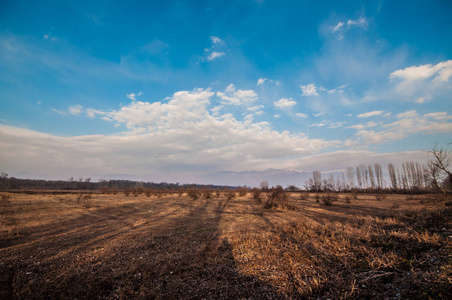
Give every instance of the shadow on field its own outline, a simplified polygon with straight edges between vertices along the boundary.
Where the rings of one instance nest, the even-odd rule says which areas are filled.
[[[227,238],[222,237],[219,228],[222,217],[229,203],[223,199],[199,200],[188,205],[189,199],[172,199],[170,204],[164,199],[155,200],[152,206],[142,204],[147,201],[114,205],[90,210],[74,218],[28,228],[28,234],[19,239],[0,240],[0,255],[2,259],[0,266],[0,299],[15,298],[124,298],[159,299],[204,299],[233,298],[285,299],[273,287],[251,276],[245,276],[240,274],[233,256],[232,247]]]

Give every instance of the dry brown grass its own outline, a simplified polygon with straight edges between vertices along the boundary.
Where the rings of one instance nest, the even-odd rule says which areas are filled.
[[[9,194],[1,198],[0,249],[0,298],[117,298],[216,299],[221,298],[244,299],[280,299],[295,298],[318,299],[382,299],[386,298],[423,299],[447,299],[452,293],[452,254],[451,227],[452,209],[444,205],[445,199],[436,199],[434,195],[424,195],[409,199],[402,195],[390,195],[379,201],[372,195],[359,195],[358,199],[347,204],[350,195],[340,194],[332,207],[317,202],[315,193],[302,201],[299,194],[290,194],[288,201],[294,209],[289,210],[279,206],[274,209],[263,209],[263,203],[256,202],[251,195],[236,198],[223,195],[217,198],[191,200],[188,196],[174,194],[161,196],[140,194],[135,197],[106,194],[91,195],[88,208],[78,199],[78,195],[41,195]],[[19,226],[10,219],[20,220]]]

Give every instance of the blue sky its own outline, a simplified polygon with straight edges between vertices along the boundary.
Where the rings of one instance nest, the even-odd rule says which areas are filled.
[[[184,181],[188,176],[227,171],[264,170],[269,168],[303,170],[338,170],[361,163],[399,163],[406,160],[426,160],[426,151],[436,143],[450,150],[452,127],[451,93],[452,89],[452,4],[448,1],[100,1],[6,1],[0,4],[0,167],[9,174],[32,174],[50,178],[64,178],[82,176],[101,177],[107,174],[130,174],[148,180]]]

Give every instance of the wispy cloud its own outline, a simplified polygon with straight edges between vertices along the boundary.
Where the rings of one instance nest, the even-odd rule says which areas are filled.
[[[212,61],[225,55],[226,55],[226,51],[227,46],[225,42],[219,38],[215,36],[210,36],[211,42],[211,47],[209,48],[204,49],[205,54],[204,59],[208,61]]]
[[[418,103],[423,103],[437,97],[447,97],[452,89],[452,60],[448,60],[435,64],[437,65],[429,64],[409,67],[392,72],[389,77],[391,83],[395,85],[395,94],[402,96],[402,99],[412,101]]]
[[[282,83],[278,80],[276,80],[265,78],[259,78],[257,82],[257,86],[262,85],[266,82],[270,83],[274,83],[275,85],[280,86],[281,84]]]
[[[136,101],[136,97],[142,95],[142,92],[138,92],[140,93],[135,93],[127,94],[126,97],[131,100]]]
[[[361,17],[355,20],[349,19],[348,21],[344,22],[340,21],[335,25],[329,26],[331,33],[336,34],[339,40],[343,39],[345,32],[349,30],[354,28],[358,28],[367,29],[368,25],[368,21],[365,17]]]
[[[210,61],[211,61],[222,56],[226,55],[226,53],[224,52],[219,52],[213,51],[207,56],[207,60]]]
[[[297,113],[295,114],[297,117],[304,118],[308,118],[308,115],[303,113]]]
[[[452,133],[452,116],[445,112],[440,112],[430,113],[423,115],[418,114],[415,110],[410,110],[396,115],[396,120],[389,123],[385,123],[381,121],[379,123],[373,122],[369,122],[365,124],[358,124],[347,127],[348,128],[352,128],[358,131],[356,135],[363,144],[381,144],[393,140],[397,140],[405,138],[411,135],[419,133],[424,134]],[[376,128],[371,131],[367,128]]]
[[[83,106],[79,105],[73,105],[75,106],[70,106],[68,109],[69,114],[76,116],[80,116],[83,111]]]
[[[366,118],[379,115],[383,114],[383,111],[373,111],[364,113],[358,115],[359,118]]]
[[[300,86],[300,87],[302,91],[302,95],[305,96],[318,96],[317,88],[316,88],[315,84],[311,83],[309,84]]]
[[[249,104],[255,102],[258,98],[258,97],[257,93],[253,90],[240,90],[242,89],[237,90],[235,86],[231,84],[222,92],[219,91],[215,94],[222,100],[221,102],[222,104],[231,105],[236,105]]]
[[[279,100],[274,102],[275,107],[280,108],[278,109],[290,108],[296,105],[296,102],[290,98],[283,98]]]

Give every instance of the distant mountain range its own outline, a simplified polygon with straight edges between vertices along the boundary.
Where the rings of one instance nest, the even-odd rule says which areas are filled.
[[[267,181],[270,186],[281,185],[285,187],[289,185],[293,185],[302,188],[307,180],[312,177],[312,171],[300,171],[288,169],[268,169],[264,171],[251,171],[235,172],[223,171],[203,176],[200,178],[203,184],[212,184],[238,186],[243,186],[258,187],[262,181]]]

